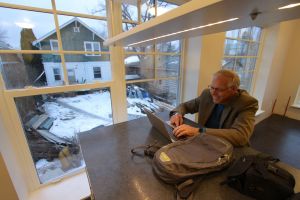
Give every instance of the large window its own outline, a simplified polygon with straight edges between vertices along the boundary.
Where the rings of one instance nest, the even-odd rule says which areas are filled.
[[[226,34],[224,57],[222,61],[222,68],[236,71],[240,77],[241,81],[240,88],[247,90],[249,92],[251,92],[253,80],[255,74],[256,68],[256,62],[258,58],[258,53],[261,35],[261,28],[257,27],[250,27],[241,29],[229,31],[226,32]]]
[[[46,183],[80,171],[85,165],[81,155],[76,135],[98,126],[105,126],[113,124],[113,117],[111,101],[111,68],[109,47],[103,47],[103,42],[108,36],[107,31],[106,0],[91,0],[87,2],[80,0],[71,1],[72,3],[57,0],[36,2],[32,4],[18,3],[22,1],[13,0],[0,3],[0,57],[1,67],[0,88],[5,92],[8,105],[11,109],[6,108],[7,113],[20,125],[14,125],[13,135],[28,145],[30,151],[23,161],[25,170],[34,163],[35,168],[25,172],[30,177],[35,177],[36,173],[39,179],[32,183],[36,188],[39,183]],[[20,147],[19,152],[27,151]],[[100,83],[94,79],[102,78]],[[103,71],[98,67],[93,66],[103,66]],[[56,11],[52,10],[56,3]],[[77,83],[76,87],[71,86]]]
[[[85,164],[81,155],[76,134],[83,133],[97,126],[107,126],[123,120],[136,118],[141,115],[129,110],[145,104],[154,109],[164,108],[177,105],[178,99],[178,91],[180,79],[181,41],[176,41],[152,45],[148,47],[130,48],[121,49],[117,52],[102,44],[111,32],[108,27],[118,31],[117,23],[109,23],[116,18],[108,17],[106,11],[106,0],[75,0],[71,2],[58,0],[27,3],[16,0],[0,2],[0,95],[5,97],[7,107],[0,105],[1,109],[13,120],[8,133],[16,141],[23,143],[17,147],[16,152],[22,155],[22,169],[33,189],[38,188],[40,184],[48,183],[82,171]],[[165,7],[164,12],[177,6],[159,1],[127,1],[122,4],[123,17],[122,21],[124,29],[127,30],[158,15],[157,10],[160,6]],[[124,69],[126,76],[118,72]],[[111,61],[111,57],[117,58]]]
[[[124,57],[126,79],[127,109],[129,119],[134,119],[145,115],[141,108],[143,107],[147,107],[152,110],[170,109],[175,106],[176,106],[179,100],[179,88],[181,57],[181,41],[180,40],[138,47],[129,47],[125,48],[125,59]],[[154,17],[162,14],[178,6],[176,5],[162,1],[143,1],[139,5],[139,1],[131,1],[131,2],[124,0],[122,6],[123,26],[123,30],[126,31],[134,27],[139,23],[150,20]]]

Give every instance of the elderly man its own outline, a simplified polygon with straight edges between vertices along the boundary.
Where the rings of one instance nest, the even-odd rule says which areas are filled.
[[[220,70],[214,74],[209,89],[205,89],[199,97],[181,104],[176,108],[170,112],[171,119],[170,120],[176,127],[173,132],[176,137],[192,136],[203,133],[209,134],[221,137],[229,141],[235,146],[243,146],[247,144],[254,128],[255,114],[258,108],[258,101],[249,95],[245,90],[239,89],[240,81],[238,76],[235,72],[227,70]],[[193,127],[183,123],[183,116],[188,113],[192,114],[197,112],[199,113],[198,120],[199,127]]]

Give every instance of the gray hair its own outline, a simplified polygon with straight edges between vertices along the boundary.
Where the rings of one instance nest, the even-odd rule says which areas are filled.
[[[240,79],[236,72],[231,70],[222,69],[218,71],[213,74],[213,76],[221,75],[231,79],[232,80],[228,85],[228,87],[235,86],[233,87],[239,88],[240,84]]]

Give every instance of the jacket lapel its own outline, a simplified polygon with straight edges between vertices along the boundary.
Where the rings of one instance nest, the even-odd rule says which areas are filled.
[[[232,108],[229,104],[228,106],[225,106],[221,116],[219,127],[220,128],[224,127],[223,126],[223,124],[225,120],[232,110]]]
[[[201,109],[206,112],[202,114],[200,112],[199,114],[199,123],[204,126],[205,125],[213,110],[215,105],[214,103],[207,103],[204,109]]]

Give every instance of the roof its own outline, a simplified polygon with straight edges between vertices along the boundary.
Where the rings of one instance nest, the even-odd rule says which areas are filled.
[[[83,21],[76,17],[73,18],[60,26],[59,27],[60,30],[67,26],[68,25],[76,21],[83,25],[84,27],[88,29],[92,32],[99,37],[104,40],[104,38],[93,29],[90,27],[85,23]],[[34,41],[33,40],[33,45],[34,45],[40,42],[48,37],[53,34],[56,33],[56,29],[53,30],[49,32],[45,35],[38,39]]]

